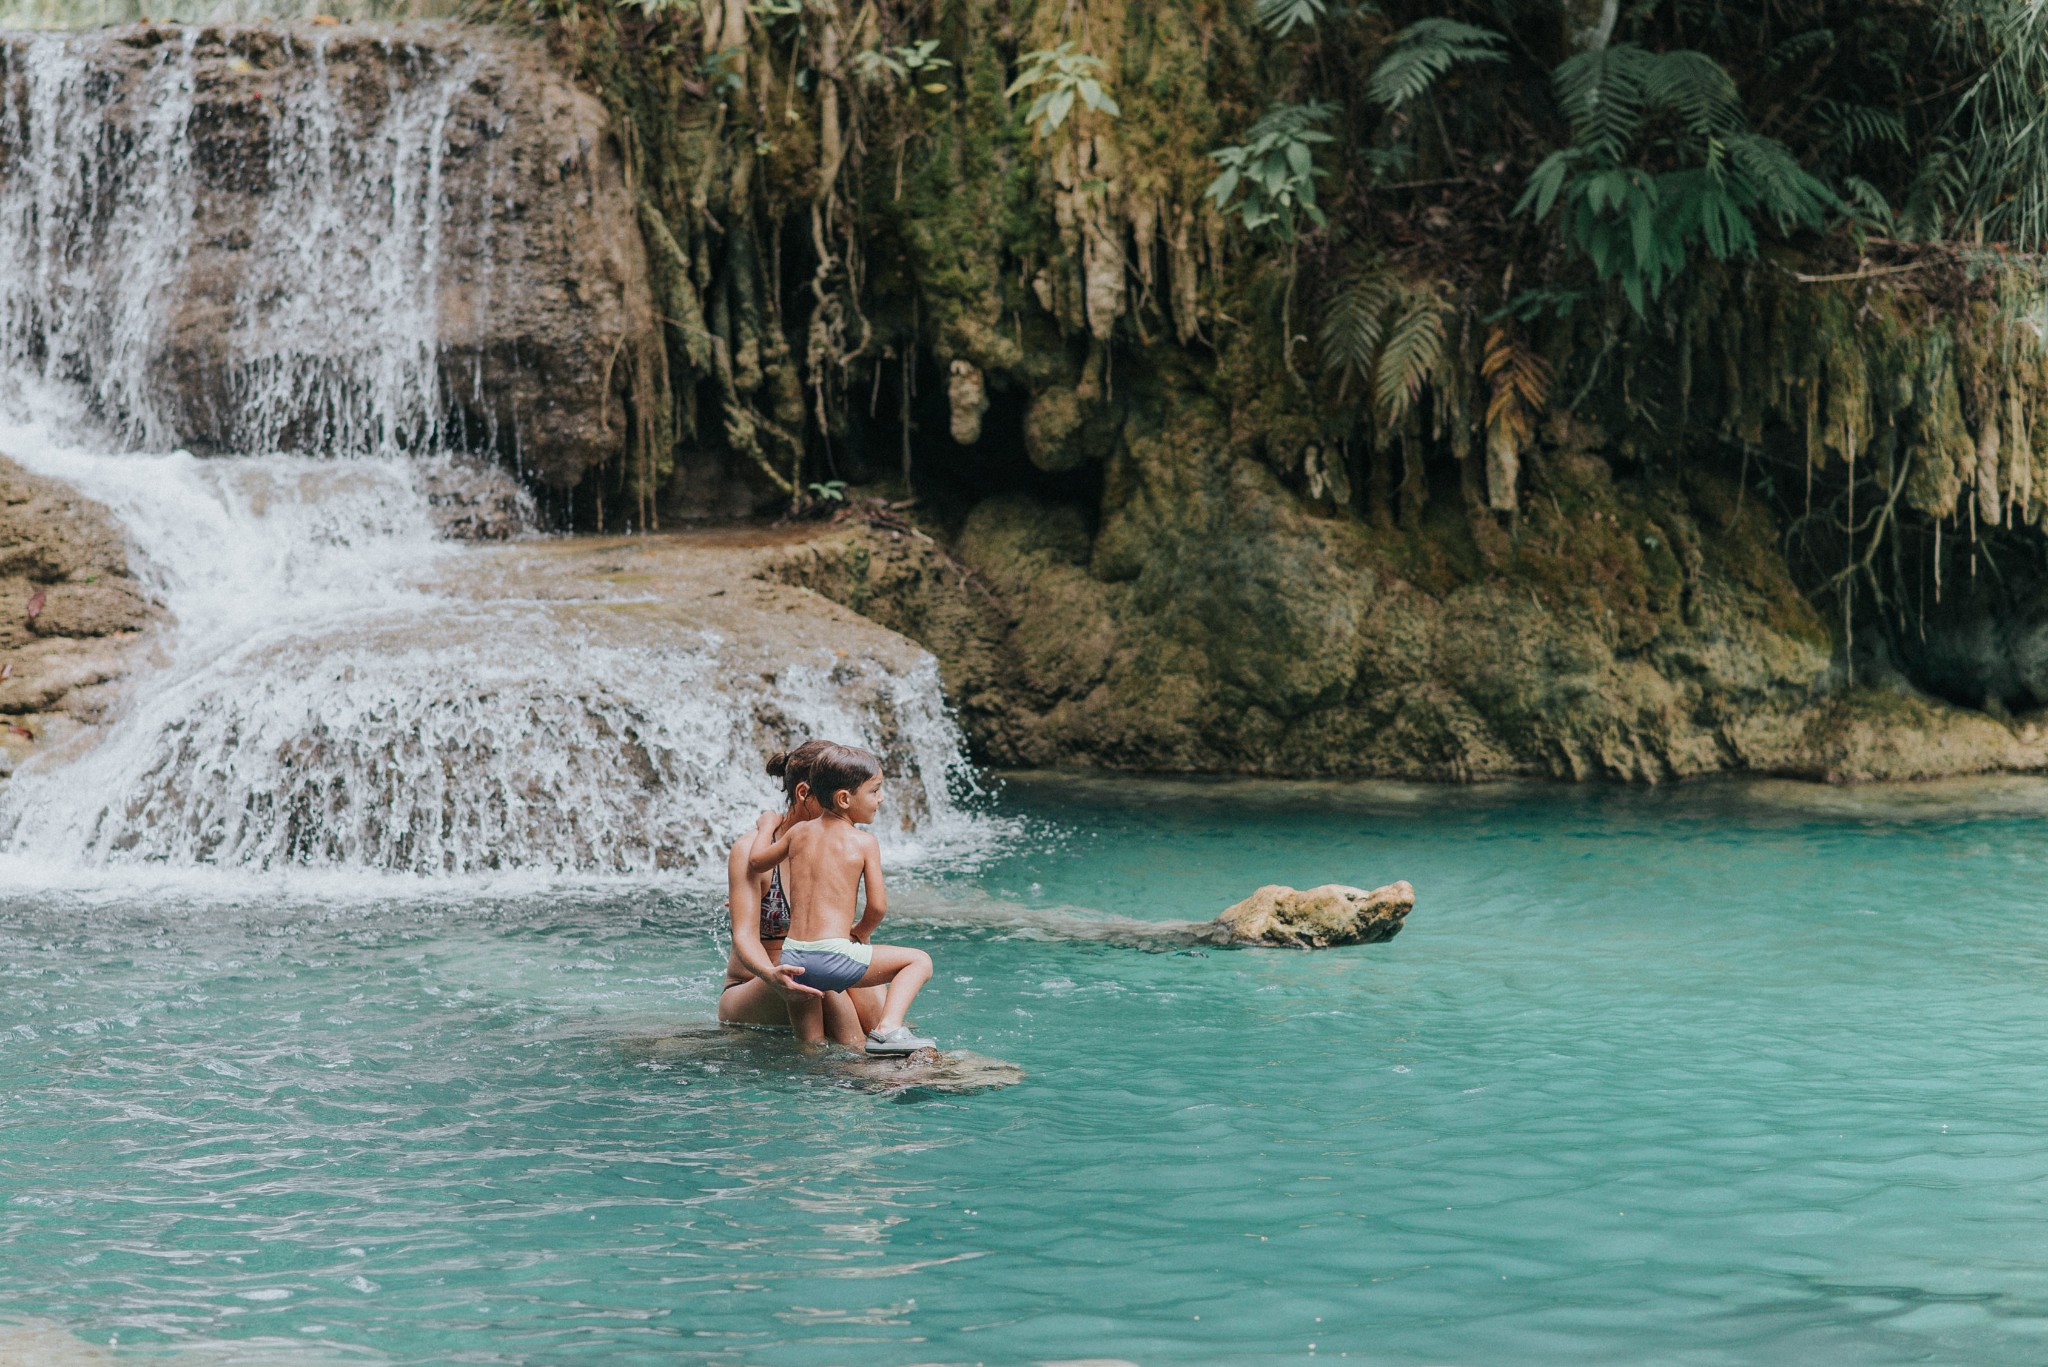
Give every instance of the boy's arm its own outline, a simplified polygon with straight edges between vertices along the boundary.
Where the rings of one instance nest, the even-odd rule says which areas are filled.
[[[851,938],[865,943],[879,926],[886,914],[886,895],[880,861],[879,844],[872,834],[863,833],[864,842],[862,875],[866,894],[863,915],[851,930]]]
[[[765,840],[765,833],[755,840],[748,862],[748,874],[756,876],[769,871],[783,862],[788,857],[794,825],[791,829],[772,841]]]

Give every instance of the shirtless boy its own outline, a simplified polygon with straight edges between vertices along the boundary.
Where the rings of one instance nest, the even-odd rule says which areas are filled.
[[[833,744],[812,760],[809,783],[822,812],[818,819],[794,824],[778,841],[758,842],[749,862],[752,872],[763,872],[786,860],[791,919],[780,962],[785,969],[801,969],[799,982],[824,992],[888,984],[883,1013],[865,1040],[867,1054],[900,1055],[935,1046],[935,1041],[914,1035],[904,1023],[905,1013],[934,970],[929,955],[918,949],[868,943],[887,911],[877,839],[857,827],[872,822],[880,805],[883,781],[879,759],[867,750]],[[822,998],[805,996],[789,1000],[791,1020],[799,1040],[810,1043],[824,1039]],[[864,881],[865,904],[856,922],[856,902]]]

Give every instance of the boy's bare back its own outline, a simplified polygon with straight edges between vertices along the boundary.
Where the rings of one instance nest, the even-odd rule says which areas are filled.
[[[873,910],[880,881],[880,853],[877,838],[847,821],[829,816],[793,826],[788,835],[789,854],[786,883],[792,910],[790,932],[792,939],[810,941],[844,937],[860,938],[855,921],[860,912],[859,893],[864,876],[869,886],[869,907]]]

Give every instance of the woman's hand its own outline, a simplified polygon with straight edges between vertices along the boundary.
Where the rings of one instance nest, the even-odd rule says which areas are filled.
[[[773,966],[772,974],[767,980],[772,988],[785,997],[796,996],[806,996],[821,997],[825,994],[820,990],[809,987],[797,981],[797,977],[806,970],[799,968],[793,968],[778,963]]]

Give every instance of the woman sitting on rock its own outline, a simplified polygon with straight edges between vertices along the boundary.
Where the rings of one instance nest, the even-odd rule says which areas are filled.
[[[812,740],[768,758],[767,773],[783,781],[787,807],[783,813],[764,812],[754,826],[732,848],[728,861],[731,925],[731,946],[717,1016],[722,1023],[791,1028],[791,999],[824,996],[825,1036],[853,1048],[864,1047],[867,1032],[882,1015],[884,987],[822,993],[803,984],[800,971],[784,969],[780,963],[782,943],[789,931],[790,911],[779,865],[762,875],[749,874],[749,860],[756,847],[772,843],[798,823],[821,815],[808,783],[810,764],[833,745],[824,740]]]

